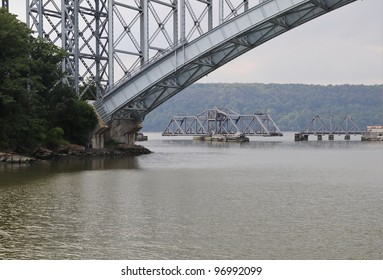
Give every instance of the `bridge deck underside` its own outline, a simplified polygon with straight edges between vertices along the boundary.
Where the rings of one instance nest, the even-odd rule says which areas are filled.
[[[216,69],[254,48],[275,37],[304,23],[338,8],[355,1],[356,0],[273,0],[263,2],[259,5],[223,24],[191,42],[183,44],[175,48],[158,60],[147,66],[136,74],[113,88],[101,99],[96,102],[96,107],[102,119],[107,122],[113,119],[134,119],[140,122],[151,111],[182,90]]]

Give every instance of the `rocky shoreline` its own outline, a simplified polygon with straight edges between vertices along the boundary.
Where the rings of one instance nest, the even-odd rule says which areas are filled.
[[[51,161],[72,158],[103,157],[110,157],[133,156],[146,154],[150,154],[152,152],[150,150],[140,145],[135,145],[131,146],[124,144],[120,144],[113,148],[97,149],[86,148],[82,146],[70,144],[60,147],[56,150],[51,150],[46,148],[40,147],[36,148],[31,154],[25,155],[9,152],[0,152],[0,163],[19,164],[28,164],[41,161]]]

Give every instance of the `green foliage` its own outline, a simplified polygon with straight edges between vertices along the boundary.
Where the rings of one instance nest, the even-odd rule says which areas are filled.
[[[36,146],[45,144],[56,146],[67,140],[77,144],[86,144],[89,134],[97,120],[93,109],[85,101],[80,101],[76,94],[69,87],[60,85],[62,75],[60,64],[66,53],[48,41],[32,37],[29,29],[13,15],[0,8],[0,141],[1,149],[31,149]]]
[[[146,117],[143,125],[145,131],[162,131],[174,115],[195,115],[207,109],[216,107],[229,108],[242,114],[251,114],[257,112],[268,112],[282,131],[298,131],[304,127],[308,120],[315,115],[326,116],[332,115],[342,117],[349,113],[363,131],[367,125],[383,125],[383,85],[368,86],[360,85],[346,85],[328,86],[293,84],[223,84],[195,84],[186,89],[153,111]]]
[[[64,140],[64,131],[62,128],[58,127],[55,127],[48,131],[48,132],[45,139],[45,145],[50,148],[56,148],[62,145],[68,144],[68,142]]]
[[[88,105],[85,101],[77,99],[70,99],[65,101],[62,105],[57,111],[55,117],[55,125],[62,127],[66,133],[65,139],[72,143],[80,144],[85,145],[90,139],[90,133],[97,123],[97,118],[95,113],[92,107]]]

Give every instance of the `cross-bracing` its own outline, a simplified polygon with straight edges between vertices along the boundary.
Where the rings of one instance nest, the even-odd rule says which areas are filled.
[[[80,95],[91,91],[95,97],[102,97],[106,91],[122,78],[127,79],[131,75],[175,46],[195,39],[213,28],[243,12],[260,2],[259,0],[167,0],[132,0],[126,1],[100,0],[27,0],[27,25],[40,36],[47,39],[67,50],[69,54],[62,65],[66,75],[65,82],[73,86]]]
[[[224,108],[215,108],[213,109],[209,109],[195,116],[174,116],[169,123],[162,134],[164,136],[205,136],[217,134],[224,135],[235,135],[258,136],[282,136],[282,133],[272,119],[268,113],[261,113],[242,115],[230,109]]]

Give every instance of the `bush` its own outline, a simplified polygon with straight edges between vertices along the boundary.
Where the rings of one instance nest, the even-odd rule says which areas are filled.
[[[64,139],[64,130],[60,127],[56,127],[54,128],[53,128],[47,133],[45,141],[45,145],[49,148],[53,148],[53,149],[57,148],[61,145],[65,145],[69,143],[65,140]]]

